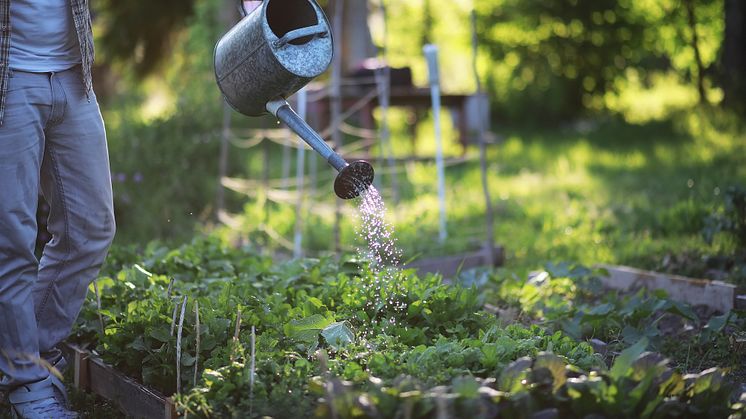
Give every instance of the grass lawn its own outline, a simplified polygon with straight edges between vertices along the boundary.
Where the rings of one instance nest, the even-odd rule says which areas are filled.
[[[506,267],[515,270],[532,270],[548,262],[609,263],[626,264],[642,268],[672,270],[683,274],[702,275],[702,255],[733,251],[733,242],[723,234],[710,245],[701,236],[705,218],[723,206],[723,196],[730,185],[746,185],[746,136],[717,111],[703,109],[675,115],[667,121],[634,125],[611,119],[592,122],[583,127],[571,126],[559,129],[493,127],[503,141],[489,147],[489,187],[495,207],[495,240],[507,249]],[[437,237],[437,207],[433,164],[410,164],[408,171],[409,189],[397,206],[388,205],[405,255],[446,252],[424,236]],[[471,247],[484,237],[484,205],[478,160],[446,168],[449,236],[447,247],[453,250]]]

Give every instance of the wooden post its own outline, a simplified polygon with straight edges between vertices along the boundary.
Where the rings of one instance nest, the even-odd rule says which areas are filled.
[[[231,123],[231,114],[232,110],[226,101],[223,99],[223,116],[221,129],[219,159],[218,174],[218,182],[216,196],[216,202],[215,217],[219,222],[221,213],[224,209],[225,205],[225,192],[222,183],[223,178],[226,176],[228,168],[228,153]],[[223,24],[224,28],[230,28],[240,18],[239,9],[236,5],[235,0],[224,0],[223,5],[218,12],[218,18]]]
[[[188,296],[183,296],[183,302],[181,306],[181,312],[178,326],[176,346],[176,370],[177,374],[176,379],[176,389],[177,393],[181,393],[181,362],[183,327],[184,319]]]
[[[436,154],[437,185],[439,200],[439,243],[444,243],[447,237],[446,216],[445,180],[440,120],[440,109],[441,105],[437,46],[433,44],[428,44],[423,47],[423,51],[427,61],[429,73],[429,81],[431,92],[432,108],[435,126]]]
[[[390,170],[392,199],[395,205],[399,202],[398,181],[391,143],[390,132],[388,122],[388,111],[390,104],[390,88],[391,84],[390,69],[387,60],[387,12],[384,0],[380,0],[380,7],[382,15],[383,25],[383,39],[380,53],[381,59],[381,64],[375,74],[378,88],[379,102],[381,109],[381,122],[380,126],[381,154],[386,159]]]
[[[487,259],[490,266],[494,266],[493,254],[492,249],[494,248],[493,225],[494,219],[493,210],[487,174],[487,155],[483,124],[479,122],[477,134],[480,152],[480,163],[481,177],[486,206],[485,209],[485,228],[486,238],[485,243]],[[472,64],[476,85],[476,91],[477,95],[482,94],[482,88],[477,65],[478,51],[478,43],[476,25],[476,12],[472,10],[471,17],[472,39]],[[478,116],[480,121],[482,116],[481,102],[478,101],[477,108]],[[466,114],[461,115],[462,120],[466,120]]]
[[[222,182],[223,178],[226,176],[228,168],[228,154],[230,130],[231,113],[232,111],[227,102],[223,101],[223,116],[220,141],[219,167],[216,203],[215,217],[219,220],[220,213],[224,210],[225,204],[225,191]]]
[[[342,147],[342,141],[341,132],[339,128],[340,123],[339,119],[341,112],[341,93],[342,61],[340,44],[343,28],[344,0],[334,0],[334,11],[332,27],[334,39],[338,40],[334,46],[334,56],[332,64],[330,94],[330,100],[331,120],[333,124],[331,134],[334,147],[338,149]],[[341,215],[341,199],[335,199],[334,243],[334,251],[338,253],[341,251],[341,239],[340,235]]]
[[[293,253],[295,258],[301,258],[303,254],[302,242],[303,238],[303,210],[305,171],[305,145],[301,144],[297,151],[296,176],[296,191],[297,195],[295,224],[294,229],[294,249]],[[298,105],[298,115],[305,121],[307,114],[307,92],[305,86],[296,94]]]
[[[200,346],[201,340],[200,336],[201,330],[200,326],[199,309],[199,305],[198,300],[195,299],[195,355],[195,359],[193,381],[193,386],[196,387],[198,378],[199,361],[200,353]]]

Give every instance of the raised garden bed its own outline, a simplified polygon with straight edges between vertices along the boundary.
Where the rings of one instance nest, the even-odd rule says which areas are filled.
[[[624,266],[604,265],[597,266],[608,271],[609,275],[601,277],[602,284],[608,288],[625,291],[632,291],[642,288],[650,290],[665,290],[668,296],[672,299],[690,304],[694,306],[703,305],[722,313],[727,313],[735,309],[741,310],[746,309],[746,290],[731,284],[720,281],[712,281],[704,279],[696,279],[675,275],[642,270]]]
[[[490,249],[485,248],[480,250],[457,255],[445,256],[420,260],[411,263],[405,266],[405,268],[414,268],[421,276],[430,273],[442,275],[445,278],[452,278],[460,272],[470,269],[480,267],[490,267],[488,253]],[[504,261],[504,247],[498,246],[491,250],[492,254],[492,267],[500,266]]]
[[[661,297],[619,296],[583,306],[581,296],[592,293],[594,270],[559,266],[528,281],[512,276],[463,287],[458,279],[446,284],[440,276],[393,272],[383,282],[357,260],[307,259],[280,263],[245,251],[224,248],[212,241],[199,241],[179,249],[150,248],[142,255],[113,254],[119,265],[104,270],[105,277],[99,280],[101,310],[95,298],[88,299],[73,339],[90,343],[102,359],[71,345],[68,349],[75,385],[106,397],[132,417],[172,418],[177,410],[191,417],[229,417],[233,416],[318,417],[513,417],[523,414],[551,417],[583,417],[591,414],[640,418],[653,411],[673,413],[699,412],[706,417],[723,417],[744,407],[730,400],[735,390],[722,369],[679,371],[662,356],[645,352],[658,346],[655,324],[648,317],[661,312],[693,321],[698,317],[687,306]],[[519,305],[531,322],[509,322],[483,311],[485,301],[496,291],[506,293],[506,304]],[[609,343],[607,350],[596,350],[586,341],[588,329]],[[173,393],[179,382],[183,389],[171,398],[161,395]],[[719,331],[712,330],[704,345],[709,345]],[[616,343],[606,337],[619,336]]]
[[[119,372],[89,351],[81,349],[74,344],[62,343],[62,349],[65,356],[71,362],[73,384],[76,388],[96,394],[110,401],[128,417],[150,419],[172,419],[177,417],[176,410],[172,399],[163,395],[141,384]]]
[[[131,268],[132,259],[123,258],[119,270],[108,271],[117,281],[100,280],[106,334],[90,333],[101,328],[95,301],[90,300],[81,316],[78,339],[97,337],[98,352],[118,368],[156,388],[173,389],[177,380],[174,367],[180,341],[182,392],[171,399],[150,391],[120,389],[102,379],[97,385],[116,389],[105,398],[130,393],[131,398],[156,396],[149,410],[151,417],[166,417],[173,405],[191,417],[245,415],[344,417],[353,413],[386,417],[417,411],[426,416],[479,417],[479,412],[500,411],[503,418],[526,409],[521,400],[533,400],[532,413],[563,415],[605,414],[620,408],[635,417],[643,413],[638,403],[656,410],[661,402],[648,396],[664,391],[679,409],[703,409],[710,412],[730,411],[731,386],[703,386],[707,380],[723,380],[723,370],[714,370],[686,376],[667,367],[663,357],[651,358],[642,351],[654,343],[645,319],[649,312],[664,311],[693,320],[696,316],[683,305],[659,298],[602,302],[598,308],[579,307],[595,317],[577,317],[562,304],[572,301],[570,295],[557,292],[583,286],[591,270],[556,272],[558,286],[534,281],[517,291],[495,278],[479,285],[463,287],[458,280],[446,283],[438,276],[395,273],[382,283],[357,260],[301,260],[281,263],[241,251],[225,249],[211,242],[199,242],[179,249],[152,249],[136,258],[142,266]],[[584,397],[602,401],[606,395],[594,393],[591,377],[601,376],[625,392],[643,382],[654,383],[659,374],[674,376],[681,393],[668,393],[664,387],[640,393],[640,398],[568,406],[563,396],[571,384]],[[603,354],[596,353],[581,335],[571,339],[561,328],[579,319],[592,322],[577,326],[611,328],[603,322],[616,321],[633,328],[632,343],[619,342]],[[483,307],[492,284],[520,299],[528,315],[538,311],[549,316],[542,325],[510,324],[483,311]],[[88,359],[88,373],[78,373],[77,383],[90,383],[103,361]],[[650,361],[655,365],[646,370],[647,379],[634,372]],[[469,258],[462,256],[454,264],[464,270]],[[701,404],[700,390],[716,401]],[[602,314],[619,312],[618,319],[604,319]],[[196,324],[195,311],[200,311],[201,328]],[[374,400],[365,407],[356,401]],[[201,368],[194,376],[196,361]]]

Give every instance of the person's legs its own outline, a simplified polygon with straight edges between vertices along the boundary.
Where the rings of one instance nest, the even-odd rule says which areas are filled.
[[[55,346],[69,334],[83,304],[89,285],[96,278],[115,233],[112,191],[106,138],[103,120],[93,91],[86,96],[79,68],[51,75],[50,80],[54,104],[45,130],[46,148],[41,168],[41,185],[44,196],[50,205],[48,229],[53,239],[45,246],[39,265],[38,278],[33,293],[38,329],[39,351],[52,364],[61,356]]]
[[[0,371],[4,376],[0,386],[5,390],[23,384],[45,379],[50,373],[39,361],[39,344],[32,292],[37,276],[38,263],[34,253],[37,224],[35,218],[39,186],[39,175],[45,146],[44,141],[43,126],[50,109],[48,80],[42,75],[17,72],[10,79],[3,124],[0,128]]]

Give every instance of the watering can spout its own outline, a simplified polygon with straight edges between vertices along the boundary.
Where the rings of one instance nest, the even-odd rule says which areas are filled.
[[[349,163],[331,149],[326,143],[290,106],[284,98],[277,98],[267,103],[266,109],[284,123],[327,161],[333,167],[339,172],[335,180],[334,187],[335,192],[341,199],[350,199],[358,196],[369,188],[373,182],[374,176],[374,169],[367,161],[359,160]]]

